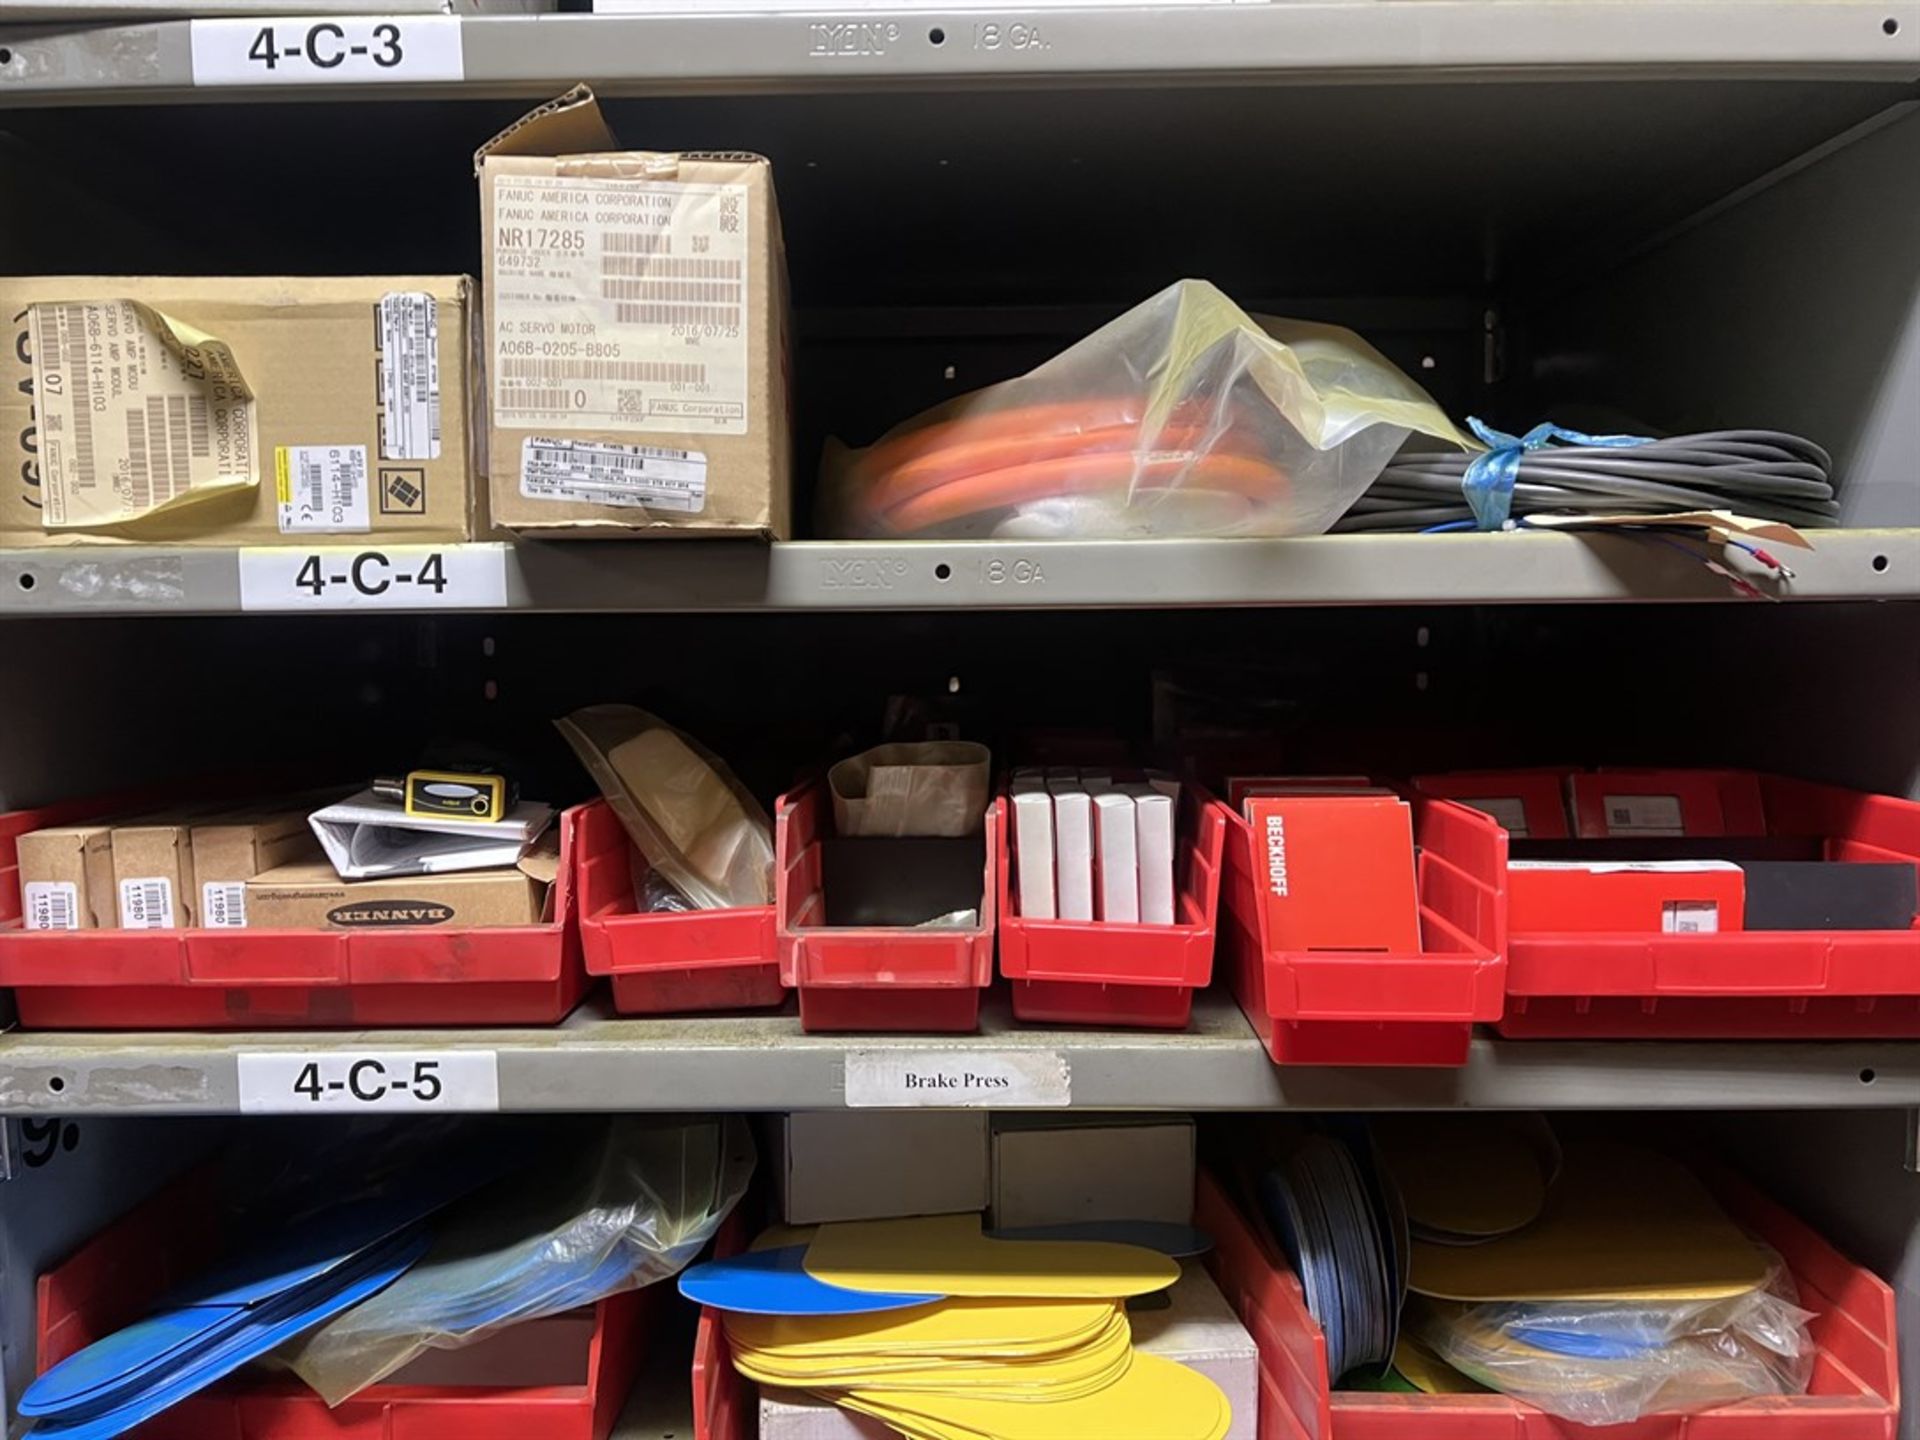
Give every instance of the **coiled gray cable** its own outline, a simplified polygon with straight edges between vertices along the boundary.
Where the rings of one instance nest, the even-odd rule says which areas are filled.
[[[1646,513],[1651,521],[1661,513],[1707,509],[1729,510],[1755,518],[1811,527],[1835,525],[1839,513],[1831,480],[1832,460],[1823,448],[1804,438],[1776,431],[1732,430],[1674,436],[1627,449],[1553,445],[1521,455],[1512,501],[1512,515]],[[1475,453],[1402,452],[1333,528],[1335,532],[1421,530],[1472,519],[1460,485]]]

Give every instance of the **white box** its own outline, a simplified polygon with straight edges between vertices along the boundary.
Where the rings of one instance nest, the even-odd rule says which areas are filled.
[[[1175,845],[1175,800],[1149,782],[1125,787],[1135,806],[1140,922],[1151,925],[1172,925],[1176,918],[1174,851]]]
[[[984,1211],[989,1199],[987,1114],[982,1111],[896,1111],[867,1110],[793,1113],[778,1120],[779,1162],[776,1174],[782,1217],[791,1225]]]
[[[1185,1224],[1192,1222],[1196,1143],[1192,1119],[1182,1115],[1099,1118],[1009,1114],[995,1118],[992,1139],[992,1228],[1011,1228],[1102,1220],[1141,1220]]]
[[[1018,915],[1030,919],[1054,919],[1057,915],[1055,880],[1054,798],[1040,788],[1022,789],[1017,783],[1013,793],[1015,858],[1018,887]]]
[[[1185,1263],[1180,1280],[1164,1292],[1133,1303],[1128,1312],[1136,1350],[1180,1363],[1211,1379],[1227,1397],[1233,1414],[1226,1440],[1256,1440],[1258,1432],[1258,1355],[1256,1346],[1199,1262]],[[875,1420],[848,1412],[803,1392],[761,1387],[758,1440],[898,1440],[897,1433]]]
[[[1056,901],[1059,919],[1089,921],[1095,918],[1093,874],[1092,801],[1087,794],[1073,787],[1076,782],[1050,782],[1055,811]]]
[[[1095,828],[1096,918],[1111,923],[1138,923],[1140,916],[1140,895],[1134,798],[1116,790],[1093,795]]]

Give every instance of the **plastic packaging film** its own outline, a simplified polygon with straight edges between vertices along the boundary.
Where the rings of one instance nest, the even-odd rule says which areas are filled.
[[[697,909],[742,908],[772,903],[774,859],[771,822],[760,805],[719,758],[670,725],[636,706],[607,705],[584,708],[554,723],[594,779],[648,863]]]
[[[1022,377],[988,387],[910,420],[862,451],[830,446],[822,476],[821,533],[859,537],[1034,538],[1317,534],[1329,529],[1415,432],[1468,449],[1473,445],[1419,386],[1355,334],[1337,327],[1250,316],[1209,283],[1187,280],[1167,288]]]
[[[745,1122],[737,1118],[686,1120],[625,1115],[593,1123],[598,1139],[558,1147],[448,1213],[427,1256],[397,1283],[282,1351],[280,1358],[332,1405],[395,1372],[428,1348],[458,1349],[526,1321],[557,1314],[673,1276],[698,1254],[745,1191],[753,1169],[753,1146]]]
[[[1753,1398],[1804,1394],[1814,1365],[1815,1348],[1807,1326],[1813,1316],[1798,1307],[1792,1280],[1776,1257],[1768,1285],[1739,1296],[1711,1301],[1457,1304],[1425,1301],[1413,1311],[1412,1329],[1439,1357],[1463,1375],[1559,1417],[1590,1426],[1624,1425],[1647,1415],[1693,1411]]]

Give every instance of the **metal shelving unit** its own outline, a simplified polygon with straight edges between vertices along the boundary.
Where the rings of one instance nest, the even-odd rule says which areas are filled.
[[[344,1063],[357,1056],[481,1051],[496,1055],[500,1109],[508,1111],[837,1109],[846,1107],[845,1079],[849,1055],[1044,1054],[1065,1060],[1074,1107],[1092,1110],[1639,1109],[1771,1109],[1920,1107],[1920,1044],[1897,1042],[1814,1043],[1518,1042],[1479,1037],[1461,1069],[1330,1069],[1274,1066],[1230,997],[1200,996],[1189,1031],[1173,1034],[1051,1030],[1016,1024],[990,1005],[978,1036],[805,1036],[793,1016],[617,1019],[592,1003],[552,1030],[214,1034],[16,1034],[0,1037],[0,1111],[30,1115],[81,1114],[218,1115],[241,1112],[239,1056],[270,1052]]]
[[[575,543],[427,547],[497,566],[508,609],[531,612],[678,612],[1029,608],[1412,605],[1732,601],[1738,598],[1725,582],[1670,550],[1618,537],[1516,534],[1338,536],[1269,541],[947,542],[799,542],[767,546],[717,542],[647,547]],[[0,551],[0,615],[224,614],[249,609],[458,608],[469,594],[356,596],[346,584],[318,596],[288,584],[242,589],[240,555],[230,549],[63,549]],[[1786,601],[1920,598],[1920,530],[1814,531],[1812,552],[1790,552],[1795,578],[1776,582],[1755,564],[1742,567],[1767,593]],[[343,576],[362,549],[338,545],[322,553]]]
[[[1900,80],[1920,75],[1920,7],[1909,0],[1820,4],[1710,0],[1666,0],[1629,6],[1585,0],[1524,0],[1492,5],[1463,0],[1385,0],[1381,3],[1208,3],[1100,8],[956,7],[764,15],[725,13],[625,16],[468,16],[459,21],[466,93],[540,93],[585,78],[613,92],[847,87],[901,82],[1015,83],[1178,74],[1189,80],[1327,74],[1489,76],[1660,71],[1747,75],[1812,74],[1830,66]],[[188,23],[169,22],[72,30],[25,28],[4,43],[0,95],[22,101],[123,103],[192,90],[195,80]],[[352,86],[310,89],[305,98],[349,97]],[[429,95],[457,87],[442,83],[391,87]]]

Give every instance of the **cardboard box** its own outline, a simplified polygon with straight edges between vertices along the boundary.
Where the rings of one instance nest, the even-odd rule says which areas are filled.
[[[751,154],[621,152],[588,88],[578,87],[508,127],[476,156],[482,208],[490,406],[489,483],[495,523],[556,539],[744,535],[786,539],[792,531],[785,259],[770,165]]]
[[[1421,948],[1410,812],[1407,804],[1389,793],[1336,793],[1322,792],[1255,798],[1245,801],[1245,813],[1263,864],[1261,899],[1266,908],[1269,946],[1279,951],[1353,950],[1408,954]]]
[[[194,876],[198,892],[196,923],[203,928],[244,928],[247,924],[245,884],[263,873],[305,859],[319,858],[319,851],[304,809],[262,815],[225,817],[192,825],[190,835]]]
[[[402,276],[365,278],[0,277],[0,302],[11,330],[0,365],[0,442],[13,450],[0,500],[0,547],[110,543],[229,546],[344,544],[361,535],[387,543],[460,541],[486,533],[483,495],[474,478],[469,411],[471,282],[462,277]]]
[[[1101,921],[1117,923],[1138,923],[1140,916],[1140,896],[1135,805],[1132,797],[1114,790],[1101,790],[1093,794],[1095,891],[1097,916]],[[1088,780],[1089,789],[1099,782]]]
[[[1174,925],[1176,918],[1175,854],[1175,797],[1144,781],[1123,787],[1134,801],[1139,893],[1139,917],[1142,923],[1152,925]]]
[[[778,1164],[775,1174],[783,1219],[797,1225],[921,1215],[984,1211],[989,1201],[988,1122],[986,1112],[970,1111],[866,1111],[793,1113],[778,1120]]]
[[[992,1228],[1010,1228],[1099,1220],[1147,1220],[1190,1224],[1193,1208],[1196,1143],[1192,1119],[1176,1115],[1103,1119],[1037,1115],[1002,1115],[994,1119],[992,1142],[993,1171]]]
[[[189,928],[197,924],[198,896],[194,883],[190,820],[156,817],[113,826],[111,842],[113,879],[117,906],[117,928],[133,930]]]
[[[1016,780],[1013,788],[1014,852],[1017,880],[1017,914],[1029,919],[1055,919],[1058,913],[1055,884],[1054,800],[1039,781]]]
[[[1509,862],[1509,928],[1515,933],[1560,932],[1624,932],[1686,934],[1730,932],[1743,929],[1746,885],[1742,867],[1729,861],[1689,860],[1639,862],[1514,860]]]
[[[1259,1359],[1255,1343],[1200,1264],[1188,1261],[1179,1280],[1167,1290],[1128,1305],[1135,1350],[1182,1364],[1210,1378],[1228,1399],[1233,1417],[1225,1440],[1257,1440]],[[874,1419],[849,1412],[799,1391],[760,1387],[758,1440],[898,1440],[897,1433]]]
[[[110,826],[96,824],[48,828],[21,836],[16,843],[24,928],[31,929],[73,930],[114,928],[118,920],[113,878]]]
[[[1056,856],[1056,903],[1059,919],[1087,921],[1095,918],[1092,798],[1079,788],[1077,780],[1056,780],[1049,778],[1049,790],[1053,797]]]
[[[513,868],[355,881],[343,881],[325,860],[298,862],[273,869],[246,882],[245,906],[249,927],[261,929],[381,929],[398,927],[489,928],[540,924],[546,917],[550,891],[557,874],[557,852],[541,848]]]

